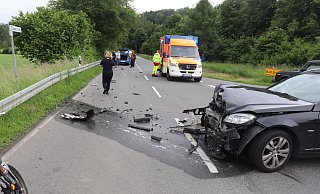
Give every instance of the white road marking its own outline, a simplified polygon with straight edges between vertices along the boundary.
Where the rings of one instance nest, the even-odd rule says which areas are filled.
[[[178,118],[174,118],[178,125],[179,126],[184,126],[184,124],[180,122],[180,119]]]
[[[218,173],[218,171],[214,164],[212,162],[206,154],[202,149],[200,146],[196,149],[196,150],[199,155],[205,163],[211,173]],[[193,146],[197,146],[197,142],[196,141],[192,136],[192,135],[188,133],[184,133],[186,137],[190,142]],[[184,124],[180,122],[180,119],[176,118],[174,118],[178,125],[179,126],[184,126]]]
[[[149,81],[148,77],[145,75],[144,76],[147,81]]]
[[[142,70],[139,66],[138,64],[137,66],[140,71],[141,73],[142,71]]]
[[[203,81],[200,81],[201,84]]]
[[[159,92],[158,92],[154,86],[152,86],[152,88],[154,91],[158,96],[160,99],[162,97]]]
[[[27,142],[39,132],[40,130],[41,129],[51,121],[57,114],[61,112],[62,111],[59,111],[39,124],[39,126],[37,127],[30,133],[25,137],[18,143],[14,146],[7,152],[3,155],[3,157],[5,160],[9,158],[19,149]]]
[[[215,86],[211,85],[207,85],[210,87],[214,88],[215,90]]]
[[[200,156],[207,166],[210,172],[213,173],[218,173],[218,171],[214,164],[212,162],[206,154],[202,149],[200,146],[196,149],[196,150]],[[185,134],[185,135],[192,145],[197,146],[197,143],[191,135],[192,134],[186,133]]]

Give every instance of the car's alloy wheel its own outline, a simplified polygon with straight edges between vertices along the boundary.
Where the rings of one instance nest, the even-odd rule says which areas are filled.
[[[250,145],[249,150],[249,157],[251,161],[255,166],[258,169],[265,172],[273,172],[278,170],[284,166],[288,161],[292,153],[293,146],[292,139],[287,133],[281,130],[273,130],[264,132],[256,137]]]
[[[277,168],[280,166],[288,159],[290,146],[288,141],[286,138],[282,137],[275,137],[266,145],[263,151],[262,156],[263,163],[267,168],[271,168],[272,169]]]

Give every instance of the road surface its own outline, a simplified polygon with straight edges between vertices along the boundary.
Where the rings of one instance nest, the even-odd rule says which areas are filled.
[[[198,119],[191,115],[181,114],[184,109],[207,106],[211,99],[215,85],[225,82],[211,79],[203,79],[201,83],[196,83],[191,80],[180,80],[168,81],[163,77],[151,78],[152,63],[142,58],[138,58],[136,68],[122,67],[114,68],[114,76],[109,95],[102,94],[101,75],[94,79],[68,102],[57,109],[40,123],[25,137],[8,151],[3,158],[13,164],[20,171],[26,182],[30,193],[64,193],[202,193],[319,193],[319,186],[320,171],[318,159],[294,159],[281,171],[274,173],[262,173],[254,169],[244,160],[233,158],[223,161],[213,160],[205,147],[201,147],[191,154],[187,153],[194,141],[194,136],[177,131],[170,128],[180,125],[186,125]],[[61,119],[60,114],[69,113],[79,109],[86,110],[92,108],[97,114],[89,121],[76,121]],[[143,117],[146,113],[153,117],[150,123],[140,124],[154,130],[149,132],[131,128],[127,124],[133,124],[133,118]],[[151,140],[151,134],[162,138],[161,142]],[[100,109],[106,110],[99,114]]]

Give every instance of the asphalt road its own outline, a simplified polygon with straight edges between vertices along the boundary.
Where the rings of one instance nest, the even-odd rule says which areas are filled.
[[[210,79],[203,79],[201,83],[196,83],[191,80],[181,80],[167,81],[164,77],[151,78],[152,63],[138,57],[136,68],[122,67],[114,68],[114,76],[109,95],[102,94],[101,75],[94,79],[70,101],[43,120],[31,132],[4,155],[3,159],[9,161],[20,171],[26,182],[30,193],[173,193],[319,193],[319,186],[320,171],[318,159],[294,159],[281,171],[274,173],[262,173],[254,169],[244,160],[233,158],[223,161],[213,160],[205,147],[201,147],[191,154],[187,153],[192,141],[192,137],[181,132],[169,130],[181,123],[177,121],[186,120],[185,126],[198,118],[182,113],[184,109],[207,106],[211,100],[214,86],[226,82]],[[62,119],[59,115],[77,110],[86,110],[93,108],[97,114],[89,121],[74,121]],[[128,124],[133,124],[133,118],[142,117],[146,114],[153,115],[150,123],[139,124],[154,129],[148,132],[128,127]],[[162,138],[161,142],[151,140],[151,134]],[[98,113],[102,108],[106,108],[102,114]]]

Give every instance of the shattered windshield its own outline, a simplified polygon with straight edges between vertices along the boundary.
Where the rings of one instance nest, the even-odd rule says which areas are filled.
[[[198,50],[197,47],[187,46],[171,46],[171,56],[174,57],[178,57],[195,58],[199,58]]]
[[[305,101],[311,102],[315,103],[320,101],[320,76],[317,74],[302,74],[304,75],[299,75],[284,81],[276,85],[269,88],[269,90],[289,95]]]

